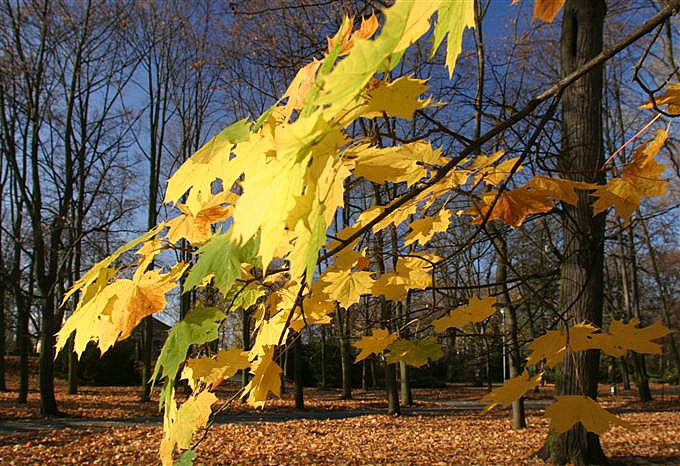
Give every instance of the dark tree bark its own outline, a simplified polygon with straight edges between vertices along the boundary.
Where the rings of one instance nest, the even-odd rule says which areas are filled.
[[[251,317],[254,307],[250,307],[252,308],[242,310],[242,329],[243,351],[249,351],[251,347],[250,335]],[[241,382],[243,388],[249,383],[250,377],[250,372],[248,368],[241,370]]]
[[[293,354],[294,372],[295,394],[295,409],[300,410],[304,409],[304,398],[303,381],[302,366],[303,362],[302,351],[302,343],[300,335],[294,335]]]
[[[349,335],[349,312],[345,311],[338,307],[337,311],[339,332],[339,336],[341,364],[342,386],[342,393],[341,398],[344,400],[348,400],[352,399],[352,382],[351,371],[352,359]]]
[[[4,252],[0,241],[0,280],[3,280],[0,284],[0,391],[5,391],[7,390],[5,378],[6,332],[6,287],[7,279],[5,269]],[[4,186],[2,186],[3,191],[4,193]],[[0,232],[0,240],[1,238],[1,230]]]
[[[602,325],[603,293],[604,213],[594,217],[588,193],[580,191],[577,206],[563,205],[563,239],[564,247],[560,289],[560,311],[571,325],[586,321],[598,326]],[[564,178],[592,182],[602,182],[604,178],[600,169],[603,163],[602,119],[603,66],[597,66],[565,90],[562,103],[561,149],[560,166]],[[561,72],[564,77],[599,53],[603,45],[603,30],[606,7],[604,0],[567,0],[563,12],[561,39]],[[600,445],[599,436],[588,432],[579,423],[568,431],[559,435],[551,431],[539,456],[558,464],[606,464],[607,460]],[[585,352],[568,353],[565,357],[557,390],[560,395],[584,395],[595,399],[597,395],[600,350],[590,350]]]
[[[320,355],[320,365],[321,365],[320,369],[321,373],[320,388],[325,389],[327,385],[326,380],[326,327],[322,325],[321,330]]]
[[[396,370],[397,364],[390,364],[385,361],[385,387],[388,404],[387,414],[400,414],[400,409],[399,398],[396,375]],[[385,322],[390,322],[391,318],[390,303],[381,297],[381,319]]]
[[[389,364],[385,361],[385,386],[388,405],[388,414],[400,414],[399,397],[396,374],[396,370],[397,364]],[[375,232],[375,256],[377,272],[378,276],[384,274],[386,270],[384,259],[384,243],[382,231]],[[392,310],[389,302],[384,297],[380,297],[380,302],[381,320],[391,332],[392,314]],[[373,184],[374,195],[377,205],[383,205],[383,200],[379,185]]]

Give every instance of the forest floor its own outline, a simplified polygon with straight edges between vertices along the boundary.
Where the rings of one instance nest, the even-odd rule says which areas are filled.
[[[545,386],[527,400],[528,428],[520,431],[510,430],[509,409],[497,409],[482,415],[478,401],[485,392],[483,388],[457,385],[439,389],[414,389],[415,406],[404,409],[401,416],[386,416],[382,390],[353,390],[354,400],[342,401],[337,390],[305,389],[305,411],[295,411],[291,393],[269,403],[265,409],[256,411],[235,401],[221,413],[196,450],[198,455],[194,464],[354,464],[544,464],[531,456],[541,446],[550,424],[542,413],[551,396],[553,387]],[[142,465],[158,463],[157,448],[162,434],[157,402],[139,403],[137,387],[80,387],[78,395],[67,395],[65,381],[57,380],[57,401],[67,418],[39,419],[39,399],[33,374],[28,405],[16,404],[18,380],[14,371],[9,371],[9,392],[0,392],[0,464],[19,465],[29,464],[54,465],[71,464]],[[621,392],[615,396],[607,394],[605,385],[600,400],[607,408],[633,425],[634,432],[617,427],[601,437],[605,452],[619,464],[680,465],[680,391],[678,387],[654,385],[655,401],[643,404],[636,401],[635,392]],[[237,389],[237,384],[228,384],[219,394],[226,401]]]

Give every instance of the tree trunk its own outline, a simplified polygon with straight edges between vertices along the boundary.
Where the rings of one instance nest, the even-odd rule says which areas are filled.
[[[645,241],[648,251],[656,284],[662,304],[662,315],[664,324],[669,328],[673,328],[671,318],[671,300],[664,282],[661,277],[660,269],[657,260],[657,253],[652,243],[647,224],[647,222],[639,212],[638,217],[642,228]],[[666,337],[669,342],[677,376],[680,378],[680,354],[673,332]],[[677,384],[680,380],[676,380]]]
[[[344,319],[342,309],[338,307],[337,313],[338,317],[340,351],[342,378],[342,393],[341,398],[344,400],[352,400],[351,363],[351,351],[347,325],[345,321],[349,319],[349,313],[345,312]]]
[[[18,404],[26,404],[29,390],[29,359],[30,343],[28,330],[29,316],[28,317],[29,310],[26,304],[21,288],[18,283],[16,287],[15,301],[17,312],[17,347],[19,355],[19,388],[17,400]]]
[[[406,363],[401,360],[399,364],[400,382],[400,389],[402,402],[407,406],[413,406],[413,398],[410,384],[409,373],[409,369]],[[406,309],[403,308],[401,303],[397,306],[400,311],[400,319],[402,326],[406,323],[410,310],[411,295],[409,291],[407,296]]]
[[[321,335],[320,358],[320,365],[321,365],[320,369],[321,375],[320,388],[324,389],[327,387],[326,378],[326,330],[325,326],[321,326]]]
[[[396,376],[396,364],[389,364],[385,362],[385,368],[384,372],[385,376],[385,388],[387,397],[388,407],[387,414],[400,414],[400,407]],[[389,303],[383,298],[381,298],[381,319],[385,322],[389,322],[391,319],[391,313],[389,307]]]
[[[641,312],[638,273],[637,256],[634,241],[634,233],[632,225],[628,229],[628,250],[631,262],[631,285],[633,314],[641,322],[643,322]],[[632,353],[636,369],[638,380],[638,388],[640,401],[645,402],[652,401],[653,398],[650,389],[646,366],[645,355],[636,352]]]
[[[77,394],[79,381],[78,374],[78,362],[77,355],[74,350],[75,333],[69,339],[67,346],[68,356],[68,393],[72,395]]]
[[[7,278],[5,274],[4,253],[0,242],[0,279],[2,282],[0,285],[0,391],[7,391],[5,376],[6,336],[6,321],[5,317],[6,301],[6,290]],[[1,237],[1,230],[0,232],[0,239]]]
[[[251,308],[242,310],[242,329],[243,351],[249,351],[251,346],[250,337],[250,319],[251,313],[253,308]],[[249,369],[247,368],[241,371],[241,382],[243,388],[249,383],[250,373]]]
[[[396,375],[396,364],[389,364],[385,362],[384,367],[385,383],[385,387],[388,405],[388,414],[400,414],[399,398]],[[384,258],[384,242],[382,232],[379,231],[374,234],[375,242],[375,252],[376,270],[378,277],[386,272]],[[381,312],[380,317],[386,328],[391,331],[392,317],[392,311],[389,303],[384,297],[380,297],[380,308]],[[373,188],[376,205],[384,205],[382,197],[380,185],[374,183]]]
[[[636,284],[637,276],[634,270],[636,266],[633,246],[630,242],[626,250],[623,239],[623,230],[618,236],[620,254],[620,262],[622,291],[624,307],[628,319],[632,318],[634,314],[634,308],[639,305],[636,304],[638,292]],[[636,381],[640,400],[644,402],[651,400],[651,393],[649,387],[644,360],[639,354],[633,353],[632,355]],[[632,262],[630,269],[625,261],[626,257],[630,258]],[[632,235],[632,231],[628,232]]]
[[[408,366],[402,361],[399,362],[400,384],[401,399],[404,405],[409,406],[413,406],[413,401],[412,394],[410,386]]]
[[[585,321],[601,327],[603,304],[603,265],[605,216],[601,214],[594,217],[588,193],[580,191],[577,206],[564,205],[562,218],[564,251],[561,269],[560,298],[560,312],[564,313],[570,326]],[[603,163],[602,121],[602,100],[603,70],[601,65],[596,67],[565,90],[562,103],[561,149],[560,167],[564,178],[590,182],[602,182],[604,178],[600,169]],[[606,9],[605,0],[567,0],[563,12],[561,39],[561,74],[565,76],[602,51],[604,21]],[[561,465],[572,463],[579,465],[608,463],[597,435],[587,432],[580,423],[561,435],[551,431],[539,456]],[[561,395],[584,395],[596,399],[600,353],[598,349],[584,352],[570,353],[565,356],[557,391]]]
[[[622,377],[623,389],[626,390],[631,390],[630,382],[630,378],[628,366],[627,362],[625,357],[618,358]]]
[[[446,335],[446,381],[450,383],[454,381],[456,369],[456,329],[452,328],[447,330]]]
[[[509,357],[509,379],[519,376],[521,372],[521,357],[517,326],[516,311],[511,301],[507,285],[507,272],[509,259],[507,249],[507,243],[501,232],[491,223],[489,230],[493,239],[497,253],[496,282],[500,288],[500,292],[497,296],[497,307],[502,314],[504,324],[502,330],[504,335],[503,344],[507,346]],[[526,428],[526,421],[524,405],[524,397],[512,401],[512,428],[516,430]],[[505,372],[502,377],[505,378]]]
[[[60,323],[55,326],[53,294],[48,293],[45,299],[42,315],[41,336],[41,344],[39,358],[39,380],[40,402],[40,411],[42,416],[58,416],[62,414],[58,411],[54,390],[54,366],[56,335]]]
[[[304,395],[303,388],[302,365],[302,346],[301,335],[296,335],[293,349],[294,376],[295,390],[295,409],[300,410],[304,409]]]
[[[153,334],[153,327],[152,316],[148,316],[142,320],[142,337],[143,341],[142,346],[142,358],[143,362],[140,400],[143,402],[147,402],[151,400],[151,386],[150,381],[152,374],[152,356]]]

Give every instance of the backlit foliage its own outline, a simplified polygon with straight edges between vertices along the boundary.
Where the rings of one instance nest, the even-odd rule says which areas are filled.
[[[182,165],[169,180],[164,202],[177,208],[180,214],[116,251],[82,277],[64,298],[80,292],[79,306],[58,334],[58,350],[75,331],[75,350],[80,355],[89,341],[94,341],[103,352],[128,335],[141,319],[165,308],[167,295],[184,275],[183,293],[210,285],[229,298],[230,308],[197,307],[175,325],[164,346],[153,379],[164,384],[160,402],[165,411],[161,459],[171,465],[175,451],[190,448],[193,432],[206,425],[216,398],[212,392],[223,380],[248,367],[253,375],[242,395],[252,406],[263,406],[269,395],[279,396],[281,369],[276,361],[291,331],[300,332],[305,326],[328,324],[338,307],[350,308],[366,294],[400,302],[410,291],[433,286],[433,269],[441,258],[425,251],[398,258],[394,270],[379,275],[367,269],[370,262],[358,245],[359,233],[409,223],[405,244],[427,246],[434,235],[447,230],[454,214],[476,223],[499,220],[518,228],[530,215],[551,211],[559,203],[576,204],[579,190],[593,194],[596,212],[614,208],[626,221],[643,197],[663,195],[668,187],[661,177],[664,168],[653,160],[668,135],[660,131],[655,140],[641,148],[620,174],[604,186],[536,176],[517,188],[506,189],[505,180],[523,170],[517,159],[503,159],[503,152],[464,159],[446,171],[439,172],[451,159],[425,140],[389,147],[376,147],[371,140],[350,137],[349,127],[357,120],[384,116],[410,120],[416,111],[438,103],[427,97],[428,83],[408,76],[390,77],[407,48],[427,34],[433,21],[433,52],[447,39],[446,65],[452,74],[465,28],[474,26],[473,0],[452,2],[399,0],[385,11],[381,28],[375,15],[362,21],[355,30],[352,19],[345,19],[336,35],[329,39],[325,57],[303,66],[280,100],[255,121],[240,120],[222,131]],[[561,331],[552,331],[532,342],[528,365],[553,367],[567,352],[598,348],[615,357],[629,350],[657,354],[661,348],[651,341],[667,333],[658,323],[638,330],[633,320],[627,324],[615,322],[608,333],[586,323]],[[338,209],[344,206],[345,180],[352,175],[376,183],[403,183],[416,194],[365,210],[355,222],[329,239],[327,235]],[[400,361],[418,367],[444,356],[435,336],[410,340],[384,329],[377,329],[356,343],[359,361],[371,354],[383,354],[388,363]],[[214,340],[227,313],[257,305],[254,343],[248,352],[233,349],[184,362],[189,347]],[[618,420],[591,401],[563,396],[547,411],[559,432],[580,421],[587,428],[601,433]],[[494,297],[477,297],[432,322],[419,322],[420,327],[431,325],[436,333],[484,321],[496,312]],[[518,398],[540,381],[540,366],[536,376],[525,372],[484,398],[491,406]],[[148,267],[161,251],[173,249],[181,239],[199,248],[197,262],[153,269]],[[489,189],[480,197],[471,196],[468,211],[448,211],[445,199],[452,190],[485,184]],[[551,22],[564,2],[535,0],[536,18]],[[178,408],[173,392],[177,374],[188,381],[194,393]],[[332,264],[319,273],[317,268],[321,249],[332,252]],[[119,264],[121,254],[136,249],[137,261],[131,264]],[[435,213],[427,209],[435,204],[444,206]],[[663,103],[672,103],[673,96],[665,96]]]

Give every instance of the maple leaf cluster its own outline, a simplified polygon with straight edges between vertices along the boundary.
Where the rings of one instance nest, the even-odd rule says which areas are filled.
[[[667,190],[663,167],[654,160],[667,137],[665,130],[637,151],[630,163],[604,185],[537,176],[511,190],[507,183],[523,169],[520,158],[504,158],[503,151],[459,160],[456,164],[426,140],[379,148],[371,140],[350,137],[349,128],[358,120],[385,116],[411,120],[415,112],[437,104],[423,95],[429,90],[425,81],[407,76],[388,78],[409,46],[427,35],[436,14],[432,32],[433,54],[447,37],[446,66],[451,74],[461,49],[463,30],[474,25],[474,1],[449,2],[399,0],[384,10],[384,23],[381,29],[375,16],[363,20],[355,31],[353,19],[345,18],[322,60],[314,60],[299,71],[280,100],[254,121],[241,120],[224,129],[182,165],[168,181],[164,202],[177,208],[179,214],[117,250],[86,273],[65,296],[64,301],[80,291],[79,305],[58,334],[57,350],[75,333],[75,350],[80,355],[89,341],[96,341],[102,352],[126,337],[142,319],[166,307],[166,295],[183,279],[183,293],[211,286],[231,298],[229,309],[199,306],[173,327],[156,365],[153,380],[164,383],[160,401],[165,410],[161,456],[164,464],[170,464],[175,450],[187,450],[194,432],[207,424],[215,398],[213,391],[223,380],[247,368],[254,375],[241,395],[253,406],[263,406],[270,395],[280,395],[280,368],[276,360],[291,331],[300,332],[305,326],[328,324],[338,307],[350,308],[366,295],[402,302],[410,291],[432,287],[434,266],[442,260],[425,249],[435,236],[449,229],[453,215],[469,217],[472,224],[498,220],[518,228],[532,215],[550,211],[560,203],[575,204],[584,196],[592,196],[595,214],[613,207],[626,222],[644,197],[663,195]],[[660,325],[637,329],[637,321],[614,323],[608,333],[584,325],[536,339],[528,361],[530,365],[545,359],[550,367],[563,353],[597,348],[614,355],[630,350],[655,354],[660,348],[652,341],[666,332]],[[356,343],[359,361],[372,354],[383,355],[387,363],[402,362],[419,367],[444,355],[434,335],[416,341],[385,329],[377,329]],[[352,176],[374,183],[403,183],[413,194],[364,210],[353,223],[328,238],[337,211],[344,206],[346,180]],[[256,335],[249,351],[231,348],[211,357],[185,361],[189,347],[213,341],[228,311],[255,306]],[[403,246],[423,249],[398,259],[392,271],[370,271],[371,259],[358,249],[360,236],[407,224]],[[615,421],[582,398],[559,398],[549,413],[557,430],[578,421],[598,432]],[[494,297],[475,298],[430,323],[435,333],[484,321],[495,313]],[[165,270],[150,267],[162,251],[173,250],[181,239],[198,248],[195,263],[179,263]],[[515,399],[537,384],[541,376],[524,373],[485,399],[493,405]],[[471,195],[469,210],[452,212],[445,201],[455,189],[487,187],[481,196]],[[551,22],[564,1],[536,0],[535,18]],[[190,397],[178,408],[173,386],[178,373],[194,389]],[[133,277],[117,263],[123,254],[136,249]],[[321,249],[334,263],[318,269]],[[661,102],[673,104],[670,93]]]

